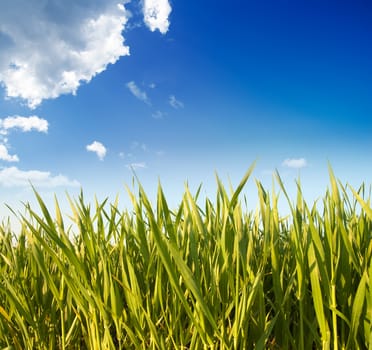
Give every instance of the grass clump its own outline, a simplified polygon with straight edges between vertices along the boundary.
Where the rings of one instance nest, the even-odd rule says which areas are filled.
[[[291,215],[284,219],[278,212],[278,194],[268,192],[257,182],[259,209],[252,212],[243,209],[239,196],[252,171],[251,167],[233,194],[229,195],[218,178],[218,190],[214,204],[207,198],[201,207],[187,188],[177,211],[170,210],[160,185],[156,203],[153,207],[140,185],[138,195],[128,192],[133,204],[133,212],[120,211],[117,203],[97,202],[93,207],[85,203],[83,196],[70,203],[76,229],[66,228],[57,201],[53,216],[36,192],[42,215],[27,206],[29,217],[22,217],[22,230],[16,235],[4,224],[0,229],[0,348],[9,349],[298,349],[372,349],[372,239],[372,209],[363,184],[358,190],[347,191],[330,172],[330,188],[324,195],[321,211],[305,202],[299,185],[297,199],[293,204],[288,197],[279,175],[276,176],[282,192],[288,199]]]

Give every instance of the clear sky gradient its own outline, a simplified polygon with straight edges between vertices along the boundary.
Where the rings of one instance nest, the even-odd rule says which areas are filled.
[[[264,1],[180,1],[154,0],[122,2],[118,1],[76,0],[73,6],[67,6],[65,1],[47,0],[42,5],[36,0],[3,0],[0,4],[0,183],[1,201],[21,209],[20,201],[33,201],[29,183],[33,183],[43,196],[50,199],[54,193],[63,201],[65,191],[75,196],[82,187],[88,198],[120,195],[125,200],[124,184],[131,185],[134,170],[150,195],[154,194],[159,178],[173,206],[180,201],[186,180],[194,191],[202,182],[204,194],[214,197],[216,171],[228,186],[229,177],[235,186],[254,160],[258,161],[253,175],[271,189],[272,173],[278,169],[290,191],[295,190],[295,180],[300,176],[305,196],[311,202],[324,193],[328,183],[327,165],[329,160],[339,180],[357,187],[362,183],[371,184],[372,171],[372,4],[369,0],[329,1],[268,0]],[[254,205],[257,201],[253,178],[247,188]],[[1,215],[9,215],[6,207],[2,204]]]

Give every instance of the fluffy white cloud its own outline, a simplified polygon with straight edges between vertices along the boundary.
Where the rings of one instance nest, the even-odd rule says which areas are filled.
[[[37,116],[24,117],[20,116],[12,116],[6,118],[2,120],[0,118],[0,128],[4,131],[15,128],[20,130],[24,132],[28,132],[34,130],[46,133],[48,130],[48,121]]]
[[[79,182],[75,180],[69,180],[66,176],[62,175],[52,176],[50,172],[47,172],[35,170],[24,171],[20,170],[16,167],[8,167],[0,170],[0,185],[6,187],[27,187],[31,184],[37,187],[48,187],[73,186],[80,186]]]
[[[26,100],[29,107],[33,108],[40,104],[44,99],[55,98],[62,94],[75,93],[82,82],[88,82],[97,74],[105,70],[108,64],[116,62],[121,56],[129,55],[129,48],[124,45],[123,30],[128,18],[128,14],[122,4],[118,4],[119,0],[75,0],[67,4],[62,0],[1,0],[0,5],[0,80],[5,88],[6,96],[20,98]]]
[[[286,166],[286,167],[298,169],[306,167],[308,165],[306,160],[307,159],[303,158],[294,159],[296,158],[288,159],[290,158],[286,159],[282,162],[282,166]]]
[[[19,160],[18,155],[10,155],[7,147],[8,143],[8,139],[6,136],[11,129],[19,129],[23,132],[29,132],[33,130],[46,133],[48,130],[48,122],[44,119],[40,118],[36,116],[26,117],[16,116],[12,116],[4,119],[0,119],[0,139],[2,143],[0,145],[0,159],[9,162],[18,162]]]
[[[159,30],[163,35],[167,32],[170,24],[168,19],[172,9],[168,0],[143,0],[143,14],[145,23],[151,31]]]
[[[105,146],[102,143],[95,141],[91,144],[86,146],[87,151],[90,151],[96,153],[99,159],[102,160],[103,160],[106,155],[107,151]]]
[[[10,155],[7,148],[8,140],[6,136],[10,129],[19,129],[23,132],[28,132],[34,130],[41,132],[48,132],[48,122],[44,119],[38,117],[34,115],[30,117],[22,117],[18,116],[8,117],[4,119],[0,119],[0,139],[2,143],[0,145],[0,159],[9,162],[19,162],[19,159],[17,155]]]
[[[135,97],[144,102],[147,104],[150,104],[150,101],[146,93],[147,92],[142,91],[135,83],[134,81],[131,81],[126,84],[126,85],[130,91]]]
[[[183,102],[180,101],[176,99],[177,98],[173,95],[170,95],[169,98],[169,103],[173,108],[178,109],[183,108],[184,106]]]
[[[19,160],[18,156],[16,155],[10,155],[7,148],[4,144],[0,144],[0,160],[3,160],[9,162],[18,162]]]

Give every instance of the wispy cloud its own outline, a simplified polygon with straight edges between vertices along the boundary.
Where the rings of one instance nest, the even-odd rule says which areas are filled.
[[[148,149],[147,145],[145,143],[141,143],[137,141],[133,141],[131,144],[130,148],[133,150],[137,150],[140,149],[144,152],[146,152]]]
[[[159,30],[163,35],[168,31],[170,23],[169,18],[172,9],[168,0],[143,0],[143,11],[144,21],[148,28],[152,31]]]
[[[165,115],[166,114],[160,111],[155,111],[157,112],[152,113],[152,117],[155,119],[163,119]]]
[[[80,183],[76,180],[70,180],[65,176],[61,174],[54,176],[49,172],[34,170],[24,171],[20,170],[16,167],[7,167],[0,170],[0,185],[6,187],[27,187],[31,184],[38,187],[49,187],[74,186],[72,187],[80,186]]]
[[[177,98],[173,95],[170,95],[169,98],[169,103],[173,108],[177,109],[184,108],[184,103],[176,99]]]
[[[106,147],[100,142],[96,141],[93,142],[93,143],[86,146],[87,151],[93,152],[97,154],[98,158],[101,160],[103,160],[106,155],[107,151]]]
[[[0,120],[0,128],[2,131],[2,133],[6,132],[11,129],[18,129],[24,132],[37,131],[46,133],[48,130],[48,121],[37,116],[24,117],[22,116],[9,116],[4,119]]]
[[[134,81],[131,81],[126,84],[126,85],[132,94],[138,99],[144,102],[145,103],[150,105],[150,101],[145,91],[143,91],[138,87]]]
[[[145,162],[139,162],[135,163],[132,163],[126,164],[126,166],[129,170],[130,169],[134,170],[147,168],[147,166]]]
[[[289,159],[285,159],[282,163],[282,166],[290,168],[298,169],[303,168],[308,166],[307,162],[305,158],[287,158]]]
[[[7,148],[4,144],[0,144],[0,160],[3,160],[9,162],[18,162],[19,160],[18,156],[16,155],[10,155]]]
[[[129,55],[129,48],[124,45],[123,30],[129,16],[123,5],[116,0],[94,1],[78,1],[72,2],[66,7],[60,6],[60,2],[50,1],[43,3],[26,0],[0,2],[0,13],[1,33],[4,38],[4,44],[0,52],[0,83],[4,84],[6,96],[10,98],[20,98],[26,100],[29,108],[35,108],[45,99],[55,98],[62,94],[75,93],[82,82],[89,82],[95,75],[104,71],[108,64],[113,64],[122,56]]]

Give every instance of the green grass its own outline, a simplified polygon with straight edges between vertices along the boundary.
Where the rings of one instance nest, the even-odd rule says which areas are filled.
[[[278,211],[278,193],[270,193],[257,181],[258,209],[249,213],[238,198],[252,171],[251,167],[235,191],[228,193],[218,178],[217,198],[199,203],[198,194],[194,195],[186,188],[182,201],[176,211],[170,210],[160,185],[155,206],[151,205],[141,185],[137,194],[128,191],[133,204],[133,212],[122,211],[117,203],[97,202],[92,205],[85,203],[83,196],[71,201],[71,213],[75,226],[67,228],[56,201],[53,215],[36,192],[40,208],[36,210],[26,205],[27,215],[21,217],[22,229],[16,234],[5,224],[0,229],[0,349],[301,349],[372,349],[372,213],[370,196],[362,185],[357,191],[338,183],[330,169],[330,186],[324,195],[321,210],[304,202],[299,184],[297,198],[294,202],[288,197],[278,173],[275,178],[280,187],[280,196],[287,197],[292,215],[283,219]]]

